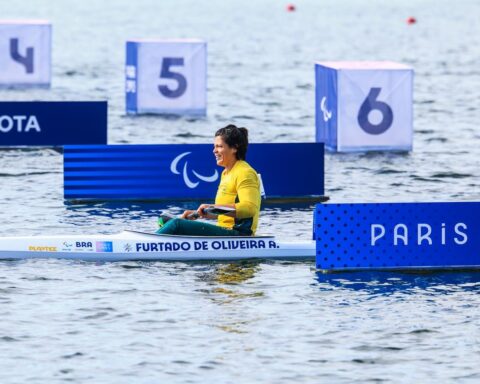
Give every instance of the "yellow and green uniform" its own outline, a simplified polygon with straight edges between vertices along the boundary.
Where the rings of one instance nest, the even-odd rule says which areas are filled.
[[[236,213],[236,218],[223,215],[218,215],[218,225],[214,225],[203,221],[194,221],[177,218],[168,221],[166,224],[156,231],[156,233],[168,235],[169,234],[199,236],[237,236],[254,235],[257,228],[261,201],[260,190],[260,184],[258,176],[255,170],[246,162],[242,160],[238,160],[230,171],[223,170],[215,201],[215,205],[235,205]]]
[[[238,160],[230,171],[224,170],[222,173],[220,183],[215,200],[216,205],[227,205],[235,204],[236,216],[235,218],[223,215],[218,216],[218,226],[236,230],[245,235],[254,235],[257,228],[261,202],[260,189],[260,182],[256,172],[245,160]]]

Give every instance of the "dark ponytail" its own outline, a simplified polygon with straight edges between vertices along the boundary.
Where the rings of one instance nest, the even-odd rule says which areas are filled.
[[[239,128],[232,124],[218,130],[215,134],[215,136],[220,136],[223,140],[229,147],[233,147],[237,149],[236,156],[238,160],[245,160],[248,146],[248,131],[246,128],[242,127]]]

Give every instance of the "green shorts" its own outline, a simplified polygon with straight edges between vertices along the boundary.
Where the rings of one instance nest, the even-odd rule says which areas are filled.
[[[242,236],[243,234],[234,229],[228,229],[201,221],[196,221],[176,218],[169,221],[155,232],[158,234],[186,235],[193,236]]]

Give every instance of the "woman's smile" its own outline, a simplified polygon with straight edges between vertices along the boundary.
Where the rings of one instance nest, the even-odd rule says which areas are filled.
[[[214,147],[213,152],[217,165],[230,169],[235,163],[237,159],[236,156],[236,148],[228,146],[225,142],[221,136],[216,136],[214,142]]]

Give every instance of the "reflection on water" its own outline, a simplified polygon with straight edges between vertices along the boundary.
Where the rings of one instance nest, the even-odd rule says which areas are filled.
[[[330,273],[326,274],[320,272],[316,274],[316,279],[320,284],[320,290],[328,290],[340,288],[349,290],[364,291],[367,293],[379,295],[387,295],[399,292],[410,294],[416,293],[420,290],[425,292],[440,293],[446,294],[461,291],[480,291],[480,271],[419,271],[400,272],[378,271],[346,272]]]
[[[253,278],[256,272],[259,268],[259,263],[250,261],[244,261],[246,262],[231,263],[224,265],[219,265],[216,270],[214,279],[216,283],[225,284],[238,284],[246,281]]]
[[[249,318],[245,318],[245,308],[252,304],[253,301],[264,296],[264,292],[256,290],[252,292],[248,286],[249,281],[254,279],[256,273],[260,271],[260,265],[258,261],[240,261],[231,263],[215,263],[210,271],[202,276],[202,281],[206,282],[211,288],[206,291],[211,301],[222,308],[223,316],[217,318],[212,326],[229,333],[238,334],[248,333],[247,330],[255,319]]]
[[[220,284],[225,284],[230,286],[234,285],[238,285],[254,277],[259,268],[258,262],[242,262],[240,263],[232,263],[224,265],[220,265],[216,270],[214,274],[214,282]],[[222,287],[213,288],[214,293],[224,294],[229,298],[228,303],[235,299],[239,299],[251,297],[261,297],[264,293],[260,291],[251,293],[240,293],[234,289]]]

